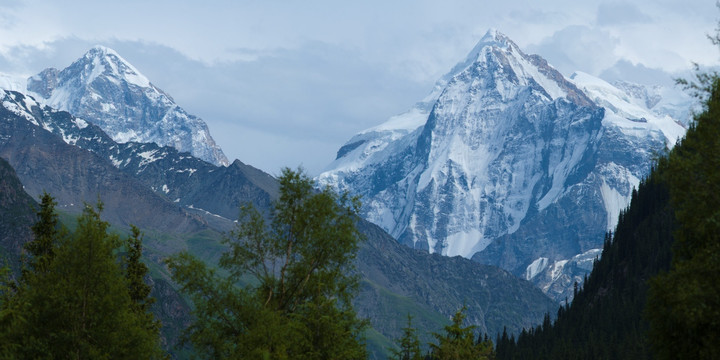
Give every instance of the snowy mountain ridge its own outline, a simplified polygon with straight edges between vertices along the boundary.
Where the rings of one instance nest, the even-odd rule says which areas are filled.
[[[496,31],[490,31],[482,39],[466,59],[440,80],[429,98],[439,94],[427,114],[423,105],[431,102],[427,99],[407,113],[392,119],[387,123],[359,134],[339,151],[340,157],[330,166],[331,170],[319,175],[319,181],[343,188],[358,189],[366,198],[370,198],[367,215],[370,220],[379,224],[397,238],[406,236],[408,244],[452,256],[461,255],[468,257],[484,248],[492,237],[516,229],[530,205],[529,200],[536,178],[525,184],[513,184],[510,179],[495,178],[491,186],[483,177],[491,163],[497,160],[503,152],[503,146],[491,146],[502,141],[502,135],[511,131],[505,126],[511,122],[497,118],[498,113],[508,119],[530,99],[539,104],[550,104],[560,100],[572,99],[577,105],[586,107],[592,103],[587,97],[540,58],[526,55],[507,37]],[[453,170],[471,178],[464,180],[467,189],[459,189],[466,201],[457,207],[450,205],[464,215],[447,216],[449,222],[445,224],[434,222],[428,232],[405,231],[416,227],[418,218],[409,207],[417,207],[415,195],[426,191],[432,197],[438,196],[442,186],[456,186]],[[400,164],[406,177],[389,186],[402,188],[403,196],[398,196],[405,206],[396,208],[388,189],[373,189],[377,186],[349,186],[348,180],[363,176],[360,169],[398,160],[397,154],[412,152],[414,159],[407,158]],[[496,197],[523,199],[512,206],[503,206],[485,211],[476,205]],[[481,226],[488,222],[503,223],[500,229]],[[555,188],[543,203],[549,203],[560,190]],[[516,169],[521,172],[534,165],[525,164]],[[462,225],[466,220],[472,224],[469,228]],[[565,164],[579,159],[566,158]],[[446,239],[438,239],[437,230]]]
[[[18,117],[62,139],[65,143],[93,153],[120,171],[138,180],[155,193],[187,211],[205,218],[219,218],[234,219],[237,215],[237,210],[246,198],[264,206],[270,206],[271,202],[270,196],[278,191],[273,178],[259,170],[236,160],[229,166],[216,166],[185,152],[181,152],[170,146],[160,146],[155,143],[116,142],[96,125],[63,111],[52,108],[37,101],[32,96],[13,91],[0,91],[0,110],[6,109]],[[0,143],[4,135],[0,133]]]
[[[200,158],[216,165],[229,165],[228,161],[220,148],[214,141],[207,126],[202,119],[189,114],[174,102],[170,96],[152,84],[144,75],[112,49],[102,46],[96,46],[89,50],[85,55],[63,70],[48,68],[27,80],[27,91],[44,104],[88,120],[99,126],[117,142],[154,142],[161,146],[172,146],[181,151],[187,151]]]

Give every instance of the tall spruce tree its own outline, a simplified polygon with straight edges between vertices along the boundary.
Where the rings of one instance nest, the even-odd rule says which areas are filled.
[[[135,225],[131,225],[131,231],[132,235],[126,240],[127,254],[124,259],[125,275],[132,307],[136,314],[141,317],[145,317],[145,323],[148,329],[159,334],[160,327],[160,323],[150,311],[150,307],[156,301],[150,294],[152,289],[151,286],[145,283],[145,278],[148,272],[147,266],[141,261],[142,255],[142,236],[140,231]]]
[[[127,255],[125,259],[125,276],[128,282],[129,292],[131,299],[141,313],[148,310],[154,299],[149,297],[151,291],[151,287],[145,283],[144,278],[148,271],[147,266],[141,262],[142,252],[142,239],[140,231],[136,226],[131,225],[132,236],[127,239]]]
[[[269,225],[264,215],[251,206],[243,207],[238,227],[226,241],[230,248],[220,259],[220,267],[229,275],[222,277],[186,252],[173,257],[168,262],[174,278],[195,303],[195,321],[186,332],[185,339],[204,355],[211,358],[335,359],[357,359],[367,357],[361,334],[367,323],[358,319],[351,303],[358,281],[352,270],[360,236],[355,226],[359,204],[358,199],[337,194],[328,188],[316,192],[312,180],[301,171],[295,171],[285,168],[280,179],[280,196],[272,213],[266,214],[270,220]]]
[[[34,239],[23,246],[29,255],[28,264],[29,269],[35,272],[46,272],[55,255],[55,249],[61,235],[65,234],[65,230],[60,228],[57,214],[54,209],[57,203],[51,195],[45,192],[41,196],[40,208],[37,213],[37,222],[31,227],[34,234]]]

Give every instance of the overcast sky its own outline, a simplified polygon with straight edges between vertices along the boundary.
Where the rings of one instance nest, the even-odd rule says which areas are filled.
[[[235,158],[276,175],[282,166],[302,166],[315,175],[334,159],[337,149],[357,132],[385,121],[388,117],[407,110],[430,91],[434,82],[465,56],[490,27],[505,33],[527,52],[540,54],[567,76],[578,69],[610,80],[620,78],[646,83],[671,83],[671,77],[688,70],[693,62],[711,66],[718,64],[718,52],[705,37],[713,33],[720,13],[712,0],[585,1],[571,0],[528,1],[434,0],[381,1],[291,0],[224,1],[140,0],[110,1],[0,0],[0,72],[31,76],[47,67],[64,68],[98,43],[115,49],[181,106],[207,121],[212,135],[231,160]]]

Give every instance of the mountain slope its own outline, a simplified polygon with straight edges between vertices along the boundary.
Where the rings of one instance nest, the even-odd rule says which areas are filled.
[[[106,160],[120,171],[142,183],[161,197],[185,208],[185,210],[206,217],[208,221],[214,219],[207,212],[234,220],[238,215],[238,209],[244,203],[250,201],[268,209],[271,202],[270,197],[277,192],[277,184],[272,177],[237,160],[228,167],[216,166],[191,155],[168,146],[161,147],[153,143],[117,143],[107,135],[98,127],[83,120],[69,115],[43,116],[36,117],[34,106],[39,106],[32,97],[23,97],[23,101],[18,102],[8,101],[8,105],[46,130],[61,137],[65,143],[89,151]],[[61,114],[48,108],[41,111]],[[227,230],[227,226],[221,225],[222,230]]]
[[[634,359],[717,358],[720,350],[717,345],[718,299],[719,288],[716,273],[720,267],[717,255],[719,241],[717,216],[720,205],[718,198],[719,161],[717,155],[720,145],[717,134],[720,129],[720,95],[718,78],[710,76],[703,111],[696,116],[682,141],[665,156],[659,158],[656,167],[633,194],[629,207],[620,213],[615,232],[606,236],[602,257],[595,265],[583,288],[578,291],[573,302],[560,309],[557,319],[553,324],[548,320],[541,326],[522,333],[517,339],[502,336],[497,345],[497,359]],[[595,83],[594,92],[607,90],[607,84]],[[624,107],[616,107],[617,114]]]
[[[0,262],[4,265],[6,261],[14,271],[18,271],[20,263],[19,261],[23,246],[27,242],[33,239],[34,235],[31,229],[32,224],[36,221],[35,209],[37,208],[37,204],[25,191],[14,170],[8,162],[0,157],[0,220]]]
[[[229,167],[218,167],[168,147],[135,143],[117,144],[97,127],[65,112],[41,107],[30,97],[14,92],[5,92],[0,111],[0,155],[6,156],[22,170],[23,180],[31,190],[46,189],[58,197],[60,208],[83,200],[94,201],[98,193],[105,202],[105,218],[119,226],[132,222],[146,230],[146,253],[161,293],[159,308],[165,321],[173,326],[170,332],[177,335],[178,328],[186,319],[187,309],[165,281],[167,275],[161,261],[181,248],[185,248],[212,264],[224,248],[218,243],[222,235],[212,230],[188,235],[182,233],[211,228],[225,230],[232,228],[240,203],[251,202],[262,210],[268,210],[277,194],[278,184],[273,177],[237,161]],[[363,276],[363,286],[356,303],[362,314],[369,317],[385,341],[399,335],[406,313],[413,313],[427,332],[438,330],[463,303],[467,303],[469,316],[481,329],[494,333],[504,326],[517,330],[539,322],[543,314],[557,306],[529,283],[515,278],[503,270],[458,258],[449,258],[418,251],[402,246],[374,225],[362,221],[361,228],[367,239],[362,245],[357,261],[359,271]],[[195,219],[190,223],[176,222],[179,218],[166,210],[168,206],[184,218]],[[197,229],[191,226],[198,219],[188,211],[207,220]],[[203,197],[206,203],[189,208],[193,202]],[[96,191],[89,200],[85,197],[92,191]],[[173,199],[177,195],[184,200]]]
[[[376,225],[363,221],[358,224],[360,231],[368,238],[361,244],[356,263],[363,280],[360,292],[354,303],[359,315],[368,317],[374,329],[391,339],[399,338],[406,323],[408,313],[414,316],[413,322],[426,342],[434,341],[429,332],[436,332],[446,325],[453,314],[464,305],[467,306],[467,321],[477,326],[479,332],[495,335],[501,332],[505,326],[511,333],[518,333],[527,324],[538,324],[545,313],[557,311],[557,304],[528,282],[518,279],[508,272],[493,266],[484,265],[459,257],[446,257],[403,246]]]
[[[674,219],[670,205],[668,187],[661,174],[655,173],[640,185],[632,199],[630,207],[621,215],[617,228],[611,239],[606,238],[602,258],[598,261],[584,286],[577,294],[572,303],[561,309],[554,324],[547,322],[542,326],[523,333],[516,340],[502,339],[497,343],[497,359],[642,359],[650,356],[647,338],[648,322],[643,316],[648,290],[647,280],[669,267],[672,254]]]
[[[69,134],[56,135],[44,129],[49,124],[65,121],[75,122],[85,127],[93,126],[62,111],[57,111],[46,107],[42,108],[31,98],[16,92],[3,92],[2,103],[0,107],[0,156],[6,159],[15,169],[27,192],[33,196],[38,196],[45,190],[57,199],[59,208],[72,212],[80,212],[83,207],[82,202],[94,203],[101,198],[107,210],[104,215],[108,221],[120,225],[134,224],[140,227],[175,233],[195,232],[207,227],[199,217],[190,215],[171,202],[158,196],[133,178],[121,172],[99,156],[66,143],[63,139],[71,141]]]
[[[39,95],[46,104],[85,119],[97,125],[117,142],[124,143],[130,141],[172,146],[181,151],[189,152],[202,159],[217,165],[228,165],[228,160],[210,135],[207,125],[201,119],[189,114],[175,103],[171,97],[156,87],[142,74],[113,50],[102,46],[98,46],[93,48],[82,57],[66,68],[60,71],[51,67],[28,79],[27,90]]]
[[[527,274],[529,265],[543,260],[552,264],[601,247],[603,234],[614,227],[619,211],[627,204],[633,188],[648,171],[653,153],[664,152],[685,129],[670,118],[655,116],[646,110],[631,113],[611,111],[597,100],[603,96],[585,90],[589,87],[578,79],[566,79],[539,56],[525,54],[507,37],[495,31],[489,31],[467,57],[437,83],[432,93],[408,112],[353,137],[338,152],[338,158],[318,177],[318,181],[364,196],[364,217],[385,229],[401,243],[450,256],[461,255],[483,263],[497,265],[521,277]]]

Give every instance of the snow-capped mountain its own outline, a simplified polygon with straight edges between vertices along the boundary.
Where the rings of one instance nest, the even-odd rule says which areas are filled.
[[[0,91],[0,156],[15,168],[25,190],[35,196],[46,190],[54,195],[62,209],[71,210],[74,202],[81,210],[82,202],[101,197],[105,205],[104,218],[119,226],[132,223],[151,231],[145,240],[147,260],[159,267],[163,266],[163,259],[187,247],[198,256],[215,257],[220,249],[218,230],[225,232],[230,230],[241,206],[251,203],[262,212],[269,211],[278,195],[278,182],[270,175],[236,161],[230,166],[215,166],[171,147],[161,147],[153,143],[116,143],[96,125],[40,103],[30,96],[14,91]],[[468,321],[488,333],[499,333],[504,327],[512,334],[540,322],[544,314],[556,308],[553,301],[536,288],[501,269],[458,258],[449,258],[414,250],[399,244],[379,228],[365,221],[358,221],[358,228],[366,237],[357,253],[358,275],[366,279],[355,300],[358,313],[372,322],[374,329],[389,339],[400,337],[402,320],[409,308],[418,325],[425,329],[439,328],[456,309],[466,305]],[[158,316],[164,321],[188,315],[188,311],[174,306],[171,311],[162,311]],[[154,295],[160,303],[175,295],[169,283],[160,295]],[[190,241],[184,241],[186,234],[201,234]],[[14,244],[0,241],[0,253],[5,250],[1,247]],[[184,234],[180,243],[171,234]],[[5,219],[0,216],[0,231]]]
[[[506,268],[523,277],[529,265],[541,258],[553,263],[601,247],[604,233],[615,226],[619,212],[627,204],[633,188],[649,170],[653,153],[666,151],[685,130],[669,117],[661,117],[632,103],[629,96],[611,85],[581,74],[568,80],[538,55],[527,55],[503,34],[492,29],[484,36],[467,57],[438,82],[430,95],[408,112],[354,136],[338,152],[337,159],[318,177],[319,181],[363,196],[365,217],[381,226],[402,243],[450,256],[459,255]]]
[[[97,45],[68,67],[60,71],[53,68],[48,68],[27,80],[27,90],[35,94],[44,103],[54,108],[67,111],[78,117],[85,119],[99,126],[114,140],[121,143],[132,141],[147,143],[154,142],[161,146],[171,146],[181,151],[189,152],[201,159],[217,165],[229,165],[228,160],[210,135],[208,128],[202,119],[189,114],[174,102],[171,97],[156,87],[133,66],[111,49]]]
[[[217,166],[169,146],[160,146],[154,143],[116,142],[105,133],[96,125],[63,111],[59,111],[36,101],[32,96],[10,91],[0,91],[0,100],[3,108],[33,125],[58,136],[65,143],[93,153],[106,161],[113,167],[137,180],[160,196],[192,213],[197,213],[207,218],[220,217],[227,219],[236,219],[240,206],[249,199],[262,208],[269,208],[272,203],[271,197],[277,193],[277,186],[273,177],[237,160],[228,166]],[[4,135],[0,130],[0,141]]]

